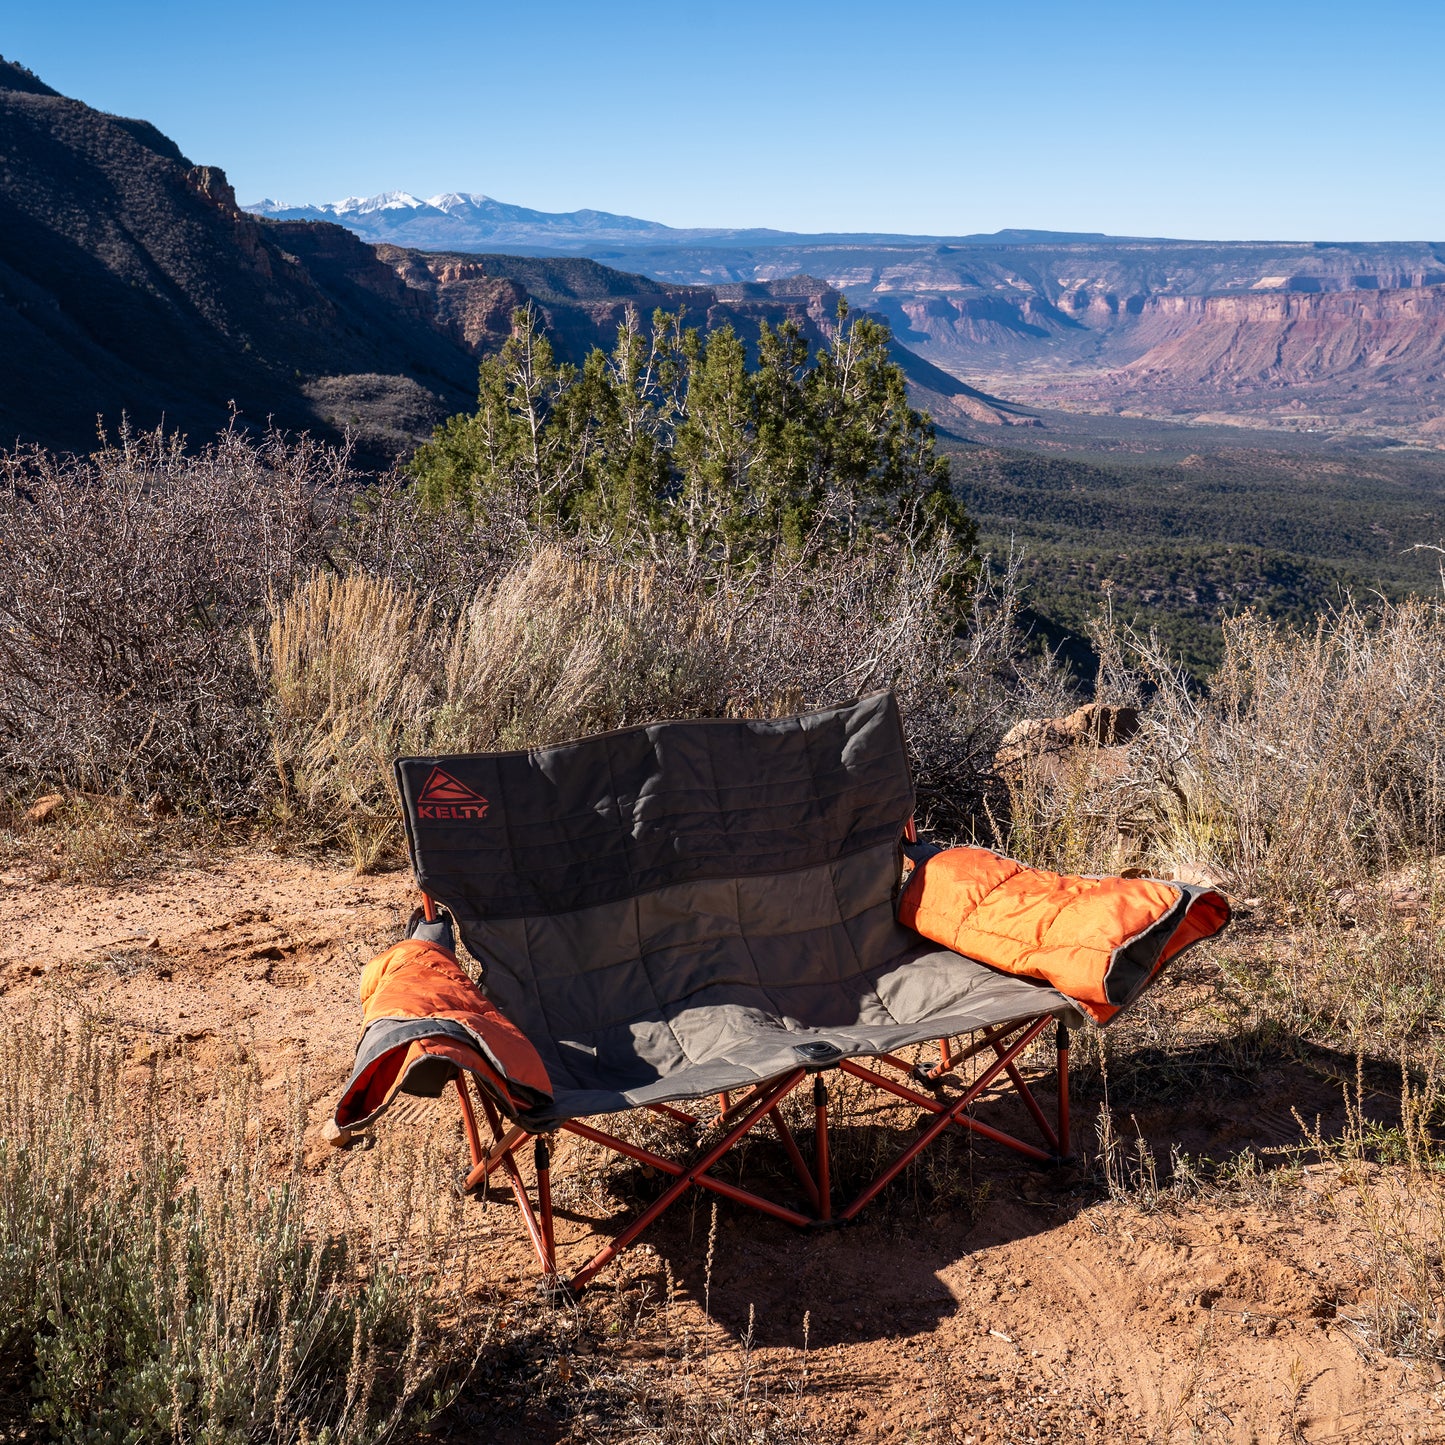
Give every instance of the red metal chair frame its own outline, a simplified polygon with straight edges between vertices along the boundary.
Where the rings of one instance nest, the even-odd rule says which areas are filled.
[[[1056,1126],[1051,1126],[1017,1066],[1018,1056],[1044,1032],[1054,1015],[1048,1013],[980,1030],[982,1038],[955,1055],[947,1038],[939,1040],[939,1063],[927,1073],[892,1054],[868,1056],[870,1062],[885,1065],[926,1086],[990,1047],[997,1057],[951,1102],[909,1087],[853,1059],[812,1069],[801,1068],[753,1087],[735,1104],[726,1092],[718,1096],[718,1115],[708,1121],[664,1103],[645,1107],[691,1130],[723,1129],[721,1136],[690,1164],[684,1164],[573,1119],[558,1127],[673,1177],[666,1190],[566,1282],[571,1291],[580,1290],[693,1187],[706,1189],[798,1227],[848,1223],[926,1148],[951,1126],[962,1127],[1041,1164],[1061,1164],[1070,1158],[1068,1063],[1070,1034],[1062,1020],[1056,1025]],[[937,1116],[885,1169],[840,1211],[833,1211],[827,1092],[823,1073],[832,1067]],[[499,1168],[505,1173],[545,1280],[558,1282],[550,1177],[550,1147],[546,1135],[533,1135],[517,1124],[508,1129],[494,1104],[480,1088],[476,1090],[493,1142],[484,1149],[465,1072],[457,1077],[456,1086],[473,1167],[462,1185],[464,1193],[480,1188]],[[772,1124],[814,1212],[806,1215],[710,1174],[712,1167],[765,1117]],[[1000,1074],[1006,1078],[1027,1108],[1048,1148],[1041,1148],[978,1120],[967,1111]],[[812,1075],[816,1168],[810,1170],[778,1105]],[[533,1139],[537,1205],[533,1207],[514,1152],[529,1139]],[[916,822],[910,817],[903,832],[908,841],[917,842]],[[435,902],[423,893],[424,916],[435,919]]]
[[[1068,1028],[1057,1023],[1057,1117],[1051,1127],[1018,1068],[1018,1058],[1047,1028],[1054,1015],[1045,1014],[981,1030],[982,1037],[958,1055],[941,1039],[939,1064],[927,1073],[890,1053],[828,1065],[937,1116],[843,1209],[832,1210],[827,1090],[822,1069],[799,1069],[752,1087],[737,1103],[720,1094],[718,1115],[707,1121],[663,1103],[646,1107],[691,1130],[723,1132],[690,1163],[679,1162],[577,1120],[565,1120],[559,1128],[672,1176],[664,1192],[566,1282],[572,1290],[580,1290],[693,1187],[709,1190],[797,1227],[849,1222],[949,1126],[962,1127],[1039,1163],[1060,1164],[1069,1158]],[[515,1125],[508,1128],[493,1102],[462,1073],[455,1082],[473,1167],[462,1186],[467,1193],[483,1186],[498,1169],[505,1173],[545,1280],[558,1282],[548,1138]],[[764,1118],[772,1123],[813,1211],[804,1214],[711,1174],[711,1169]],[[1043,1149],[976,1119],[967,1111],[1000,1075],[1015,1089],[1048,1146]],[[939,1099],[866,1066],[883,1064],[918,1083],[933,1081],[988,1048],[997,1055],[955,1100]],[[779,1105],[812,1074],[816,1168],[810,1171]],[[533,1139],[537,1202],[534,1208],[515,1154],[528,1139]],[[472,1100],[474,1087],[493,1140],[484,1147]]]

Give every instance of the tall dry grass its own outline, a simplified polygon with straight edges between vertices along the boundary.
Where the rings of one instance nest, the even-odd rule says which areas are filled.
[[[1151,638],[1108,626],[1100,643],[1107,666],[1101,689],[1111,701],[1144,702],[1140,732],[1122,748],[1083,745],[1065,756],[1027,758],[1014,772],[1010,842],[1033,860],[1097,872],[1138,864],[1163,873],[1196,873],[1223,880],[1240,896],[1254,895],[1304,905],[1445,847],[1445,604],[1419,598],[1369,607],[1347,603],[1304,631],[1248,613],[1223,621],[1224,661],[1205,689],[1195,685]]]
[[[1240,890],[1300,901],[1392,867],[1424,850],[1440,851],[1445,830],[1445,608],[1440,601],[1415,598],[1370,608],[1345,604],[1307,631],[1274,624],[1250,612],[1224,623],[1224,662],[1204,695],[1192,690],[1151,644],[1137,647],[1140,669],[1156,688],[1139,751],[1142,780],[1151,790],[1152,826],[1161,854],[1188,856],[1229,876]]]
[[[269,632],[254,661],[265,681],[282,819],[314,839],[342,841],[358,869],[374,866],[401,838],[389,764],[398,754],[461,752],[533,747],[656,719],[714,715],[773,716],[894,686],[910,718],[915,767],[925,813],[955,828],[965,824],[988,786],[991,751],[1020,708],[1045,697],[1053,675],[1020,667],[1010,578],[979,586],[972,627],[961,641],[940,606],[949,561],[943,552],[890,558],[840,558],[813,569],[786,568],[742,579],[704,579],[675,559],[599,558],[552,544],[525,556],[452,610],[385,577],[316,573],[274,604]]]
[[[661,586],[655,566],[609,567],[549,547],[478,589],[465,608],[451,617],[386,578],[316,573],[274,609],[265,653],[255,657],[267,680],[282,818],[344,841],[358,870],[372,867],[399,838],[399,821],[390,776],[391,760],[402,754],[496,750],[535,745],[657,717],[694,714],[719,705],[717,651],[722,641],[715,609],[703,598],[684,610],[676,593]]]

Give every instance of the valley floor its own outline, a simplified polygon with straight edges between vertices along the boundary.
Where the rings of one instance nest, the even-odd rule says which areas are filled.
[[[1139,1019],[1112,1034],[1105,1068],[1085,1057],[1076,1094],[1077,1132],[1097,1157],[1093,1127],[1106,1087],[1128,1142],[1111,1161],[1057,1180],[963,1145],[951,1156],[952,1181],[921,1176],[894,1187],[854,1229],[803,1236],[753,1214],[684,1203],[574,1307],[540,1303],[510,1203],[500,1192],[458,1207],[459,1249],[470,1260],[469,1308],[491,1313],[495,1354],[436,1427],[434,1439],[827,1441],[1394,1442],[1445,1440],[1445,1389],[1435,1368],[1375,1349],[1371,1321],[1380,1250],[1380,1201],[1403,1187],[1384,1166],[1302,1152],[1301,1116],[1329,1137],[1343,1124],[1338,1061],[1257,1050],[1249,1070],[1209,1042],[1219,1018],[1216,957],[1198,949]],[[92,1015],[127,1048],[126,1087],[142,1088],[155,1051],[183,1041],[195,1085],[185,1107],[193,1140],[204,1142],[217,1108],[209,1080],[242,1061],[257,1068],[260,1124],[281,1146],[298,1078],[309,1131],[308,1170],[334,1177],[338,1198],[366,1198],[385,1150],[333,1152],[314,1139],[348,1070],[358,1029],[357,979],[364,961],[396,938],[415,898],[405,873],[361,877],[313,862],[243,851],[208,866],[105,887],[45,880],[21,863],[0,876],[0,1017],[51,1006]],[[555,1159],[563,1265],[583,1260],[656,1182],[608,1174],[572,1139]],[[438,1137],[446,1166],[419,1177],[418,1189],[446,1195],[463,1152],[452,1109],[410,1099],[382,1123],[382,1133]],[[619,1421],[658,1378],[682,1401],[676,1420],[746,1416],[753,1434],[626,1433]],[[1162,1160],[1173,1146],[1237,1165],[1194,1191],[1155,1183],[1135,1129]],[[916,1120],[904,1105],[883,1120],[902,1135]],[[1231,947],[1250,947],[1248,919]]]

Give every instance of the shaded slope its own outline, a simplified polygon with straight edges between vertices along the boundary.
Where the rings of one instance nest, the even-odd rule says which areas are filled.
[[[472,364],[466,353],[428,323],[398,280],[363,243],[339,227],[270,227],[240,212],[221,171],[191,166],[176,146],[147,123],[108,116],[54,92],[17,67],[0,62],[0,358],[0,441],[29,440],[62,447],[90,446],[98,412],[112,428],[125,411],[138,426],[166,421],[202,433],[223,424],[233,400],[253,420],[271,414],[286,427],[317,426],[320,417],[306,387],[319,378],[380,373],[436,414],[454,408],[471,390]]]

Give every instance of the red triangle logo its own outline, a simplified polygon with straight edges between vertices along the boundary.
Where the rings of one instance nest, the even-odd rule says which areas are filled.
[[[474,803],[486,806],[488,800],[456,779],[437,765],[428,776],[418,796],[418,802],[443,803]]]

